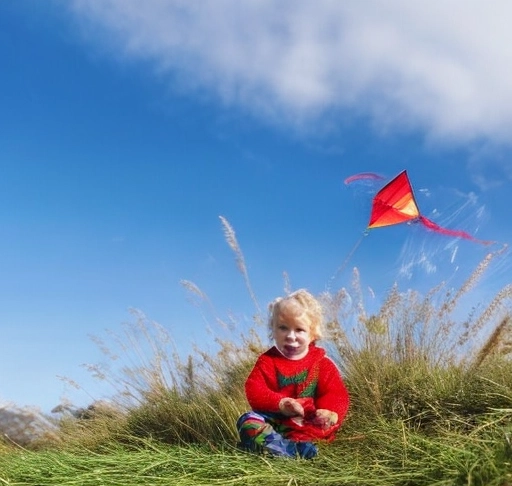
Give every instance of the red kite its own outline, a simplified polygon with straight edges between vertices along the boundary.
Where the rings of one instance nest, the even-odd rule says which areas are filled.
[[[404,170],[381,189],[375,196],[373,200],[372,209],[368,229],[392,225],[410,221],[418,221],[431,230],[448,236],[459,237],[487,245],[494,242],[480,240],[463,231],[444,228],[438,225],[429,219],[420,214],[408,176],[406,171]],[[359,179],[360,177],[356,175],[345,180],[350,182]],[[369,178],[369,173],[364,173],[361,178]]]

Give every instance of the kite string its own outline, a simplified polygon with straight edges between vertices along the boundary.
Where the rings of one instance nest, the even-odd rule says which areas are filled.
[[[333,283],[340,274],[345,268],[355,252],[360,245],[364,237],[368,235],[368,231],[365,231],[361,236],[349,253],[341,265],[336,271],[334,275],[331,277],[327,286],[326,291],[329,292]]]

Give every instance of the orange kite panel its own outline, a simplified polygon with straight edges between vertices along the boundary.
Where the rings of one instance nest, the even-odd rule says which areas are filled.
[[[419,217],[420,214],[416,203],[414,197],[411,185],[406,171],[403,171],[380,190],[375,196],[373,200],[372,210],[369,223],[367,228],[374,228],[397,224],[413,220]]]

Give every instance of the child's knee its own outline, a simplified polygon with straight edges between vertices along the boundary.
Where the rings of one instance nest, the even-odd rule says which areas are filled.
[[[259,414],[253,411],[249,411],[241,415],[237,421],[237,430],[241,431],[241,428],[250,424],[254,426],[258,424],[265,425],[265,418]]]
[[[243,443],[249,442],[257,444],[264,442],[268,436],[274,433],[274,429],[265,419],[262,415],[251,411],[243,414],[237,421],[237,429]]]

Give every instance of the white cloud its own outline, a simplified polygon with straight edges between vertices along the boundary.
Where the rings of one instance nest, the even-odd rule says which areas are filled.
[[[241,105],[261,115],[287,122],[307,122],[333,110],[355,110],[361,115],[370,116],[378,128],[420,128],[432,137],[463,142],[485,139],[508,144],[512,141],[512,32],[508,23],[512,15],[512,3],[504,0],[485,2],[478,0],[435,0],[431,2],[412,2],[408,0],[315,0],[201,0],[73,0],[73,10],[88,26],[87,32],[93,37],[107,33],[111,51],[117,55],[152,60],[160,72],[169,73],[191,89],[200,88],[212,92],[226,103]]]
[[[491,191],[503,185],[505,181],[512,181],[512,167],[510,153],[510,149],[504,148],[497,150],[496,147],[487,144],[483,144],[473,151],[468,161],[468,168],[474,183],[483,191]]]

